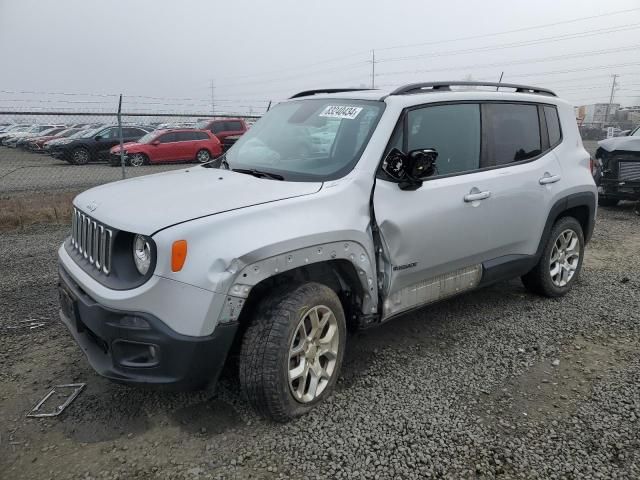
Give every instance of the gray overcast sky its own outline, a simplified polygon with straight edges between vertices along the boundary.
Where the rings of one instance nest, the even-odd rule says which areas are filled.
[[[0,0],[0,107],[65,107],[88,110],[110,106],[115,100],[109,97],[16,93],[9,92],[57,92],[103,94],[124,93],[130,109],[160,111],[210,111],[210,80],[215,82],[216,111],[262,111],[268,100],[280,100],[299,90],[322,87],[371,85],[371,49],[376,49],[376,84],[384,87],[415,81],[472,78],[495,81],[504,69],[504,80],[550,87],[577,104],[608,100],[611,73],[621,74],[616,99],[625,105],[640,104],[640,0],[507,1],[487,0],[480,2],[450,0],[445,2],[410,0],[328,0],[218,1],[116,0],[99,2],[90,0]],[[570,23],[565,21],[630,9],[636,10]],[[488,34],[526,29],[497,36]],[[525,28],[564,22],[543,28]],[[421,44],[402,48],[387,47]]]

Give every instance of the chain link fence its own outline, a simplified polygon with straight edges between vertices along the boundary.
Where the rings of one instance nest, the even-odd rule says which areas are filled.
[[[123,172],[109,164],[110,155],[109,150],[120,143],[117,114],[99,113],[37,112],[18,112],[0,111],[0,198],[16,194],[76,191],[122,179]],[[161,129],[209,128],[215,119],[215,132],[228,130],[224,123],[238,129],[232,122],[240,119],[247,129],[258,119],[254,116],[229,116],[198,114],[133,114],[123,113],[121,117],[123,138],[124,142],[136,141],[148,133]],[[161,162],[134,167],[127,162],[124,172],[125,178],[139,176],[183,167],[190,161],[196,161],[195,154],[190,159],[190,153],[181,153],[178,158],[164,157]]]
[[[196,134],[194,129],[208,130],[221,140],[223,150],[256,122],[259,116],[161,113],[122,113],[119,120],[117,113],[44,112],[10,111],[0,111],[0,229],[21,227],[30,223],[51,222],[67,223],[70,216],[71,201],[75,195],[88,188],[119,180],[186,167],[203,158],[185,148],[195,143],[196,137],[211,138],[201,132]],[[150,137],[157,138],[160,129],[169,132],[182,141],[180,153],[172,153],[158,161],[134,162],[129,156],[121,167],[119,155],[110,154],[110,149],[126,142],[149,141]]]

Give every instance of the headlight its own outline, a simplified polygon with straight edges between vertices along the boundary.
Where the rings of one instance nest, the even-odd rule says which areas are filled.
[[[151,247],[147,238],[141,235],[135,235],[133,245],[133,257],[136,268],[141,275],[146,275],[149,270],[151,262]]]

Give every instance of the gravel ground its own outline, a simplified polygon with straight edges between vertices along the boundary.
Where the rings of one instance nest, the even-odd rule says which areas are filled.
[[[518,281],[501,283],[428,308],[350,337],[343,372],[333,397],[310,414],[283,426],[258,419],[248,408],[231,373],[224,377],[216,392],[167,393],[115,385],[95,375],[57,318],[55,251],[68,229],[44,225],[0,237],[0,477],[10,479],[66,479],[341,478],[479,478],[640,479],[640,218],[634,215],[630,203],[615,209],[600,209],[594,239],[588,248],[581,279],[569,296],[557,300],[543,299],[527,293]],[[88,387],[61,416],[55,419],[27,419],[24,415],[54,384],[84,381]]]

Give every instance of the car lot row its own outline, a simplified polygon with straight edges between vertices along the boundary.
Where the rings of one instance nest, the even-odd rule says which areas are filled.
[[[127,164],[136,167],[147,164],[187,161],[197,161],[203,163],[219,156],[234,143],[248,128],[247,122],[239,118],[226,118],[224,119],[208,119],[192,124],[127,124],[122,126],[123,156]],[[0,142],[4,147],[19,148],[33,152],[47,154],[75,165],[82,165],[101,160],[107,160],[113,165],[121,164],[120,129],[117,125],[94,123],[78,123],[69,125],[45,123],[43,124],[22,124],[0,125]]]

